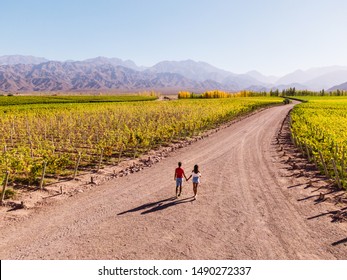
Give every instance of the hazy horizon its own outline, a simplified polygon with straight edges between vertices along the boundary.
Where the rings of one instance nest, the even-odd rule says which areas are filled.
[[[5,27],[2,31],[0,50],[0,55],[31,55],[59,61],[80,60],[101,56],[133,61],[139,66],[149,67],[163,60],[180,61],[189,59],[206,62],[218,68],[235,73],[244,73],[255,70],[265,75],[281,76],[299,70],[336,65],[347,66],[347,57],[345,50],[347,46],[347,17],[343,14],[347,9],[347,2],[342,0],[321,1],[305,0],[280,1],[270,0],[259,1],[255,0],[223,0],[159,1],[153,0],[109,1],[105,0],[93,1],[70,1],[64,0],[55,2],[34,0],[28,2],[17,0],[3,0],[2,5],[2,13],[0,24]]]
[[[153,65],[141,65],[137,63],[137,62],[130,58],[112,57],[108,57],[101,55],[100,55],[93,57],[88,57],[84,59],[78,60],[80,59],[72,59],[74,58],[61,60],[55,59],[51,59],[47,57],[39,56],[34,56],[30,54],[3,54],[5,55],[0,55],[0,57],[5,56],[33,56],[33,57],[46,59],[49,61],[70,62],[68,61],[82,61],[90,59],[92,59],[100,57],[110,59],[122,59],[120,60],[125,61],[129,60],[133,62],[139,67],[150,68],[157,64],[158,63],[165,61],[169,61],[180,62],[189,60],[193,59],[189,58],[181,60],[164,60],[155,62]],[[347,68],[347,65],[331,65],[315,66],[303,69],[298,68],[291,71],[283,74],[281,75],[276,75],[264,73],[257,69],[251,69],[241,73],[239,73],[218,67],[215,65],[209,63],[210,65],[220,69],[220,70],[224,70],[229,71],[235,74],[245,74],[249,72],[255,71],[266,76],[271,76],[279,78],[297,71],[305,71],[323,68],[336,67],[340,67]],[[209,62],[203,61],[198,61],[194,60],[192,61],[199,62],[207,63]]]

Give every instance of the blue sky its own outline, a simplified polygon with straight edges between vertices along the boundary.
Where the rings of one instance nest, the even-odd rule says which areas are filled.
[[[217,67],[237,73],[242,73],[252,70],[257,70],[265,74],[282,75],[298,69],[335,65],[347,65],[347,1],[343,0],[211,0],[101,0],[94,1],[69,0],[0,0],[0,55],[18,54],[39,56],[57,60],[80,60],[99,56],[114,57],[133,60],[137,65],[151,66],[162,60],[181,60],[190,59],[207,62]]]

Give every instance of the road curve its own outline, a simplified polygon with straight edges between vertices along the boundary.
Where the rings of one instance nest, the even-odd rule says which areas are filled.
[[[293,105],[275,107],[259,112],[191,145],[173,152],[169,157],[151,167],[125,177],[115,179],[91,190],[41,209],[29,218],[2,229],[0,241],[0,259],[346,259],[346,244],[337,242],[347,237],[347,229],[345,224],[331,223],[328,217],[318,215],[329,210],[325,204],[315,204],[308,200],[300,200],[303,194],[295,188],[289,188],[297,184],[295,176],[291,176],[283,167],[275,141],[275,137],[283,120]],[[191,182],[185,183],[182,197],[175,199],[173,173],[178,161],[183,161],[183,168],[189,173],[195,163],[199,164],[202,175],[202,181],[198,191],[198,199],[193,201]]]

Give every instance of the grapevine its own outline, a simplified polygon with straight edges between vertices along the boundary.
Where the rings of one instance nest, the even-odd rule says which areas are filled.
[[[142,101],[134,102],[62,103],[6,105],[2,104],[0,112],[0,174],[10,171],[12,183],[16,183],[37,186],[42,184],[41,179],[43,170],[45,166],[45,180],[54,180],[64,177],[72,178],[76,176],[76,166],[81,170],[89,171],[93,169],[97,170],[105,165],[117,165],[122,159],[133,158],[165,144],[195,136],[208,129],[258,108],[283,102],[281,98],[261,97],[244,97],[207,100],[178,100],[166,102],[156,102]]]

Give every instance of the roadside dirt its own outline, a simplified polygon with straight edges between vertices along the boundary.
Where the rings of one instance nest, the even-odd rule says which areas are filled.
[[[1,213],[0,259],[347,259],[347,224],[342,222],[344,217],[346,194],[335,190],[331,183],[317,173],[288,141],[288,129],[281,124],[293,105],[285,105],[265,110],[239,121],[195,142],[191,142],[179,149],[169,149],[151,168],[144,167],[139,172],[127,170],[128,174],[120,176],[120,171],[103,170],[110,173],[107,180],[95,179],[92,185],[89,174],[75,182],[77,191],[69,192],[68,186],[63,187],[63,195],[46,192],[47,196],[40,207],[34,203],[32,208],[27,201],[28,209],[20,209]],[[173,173],[178,161],[182,161],[188,175],[194,164],[198,163],[203,177],[198,192],[198,200],[193,200],[191,182],[185,183],[182,197],[175,199]],[[84,184],[89,190],[77,189]],[[129,163],[135,168],[140,163]],[[154,154],[150,161],[156,160]]]

